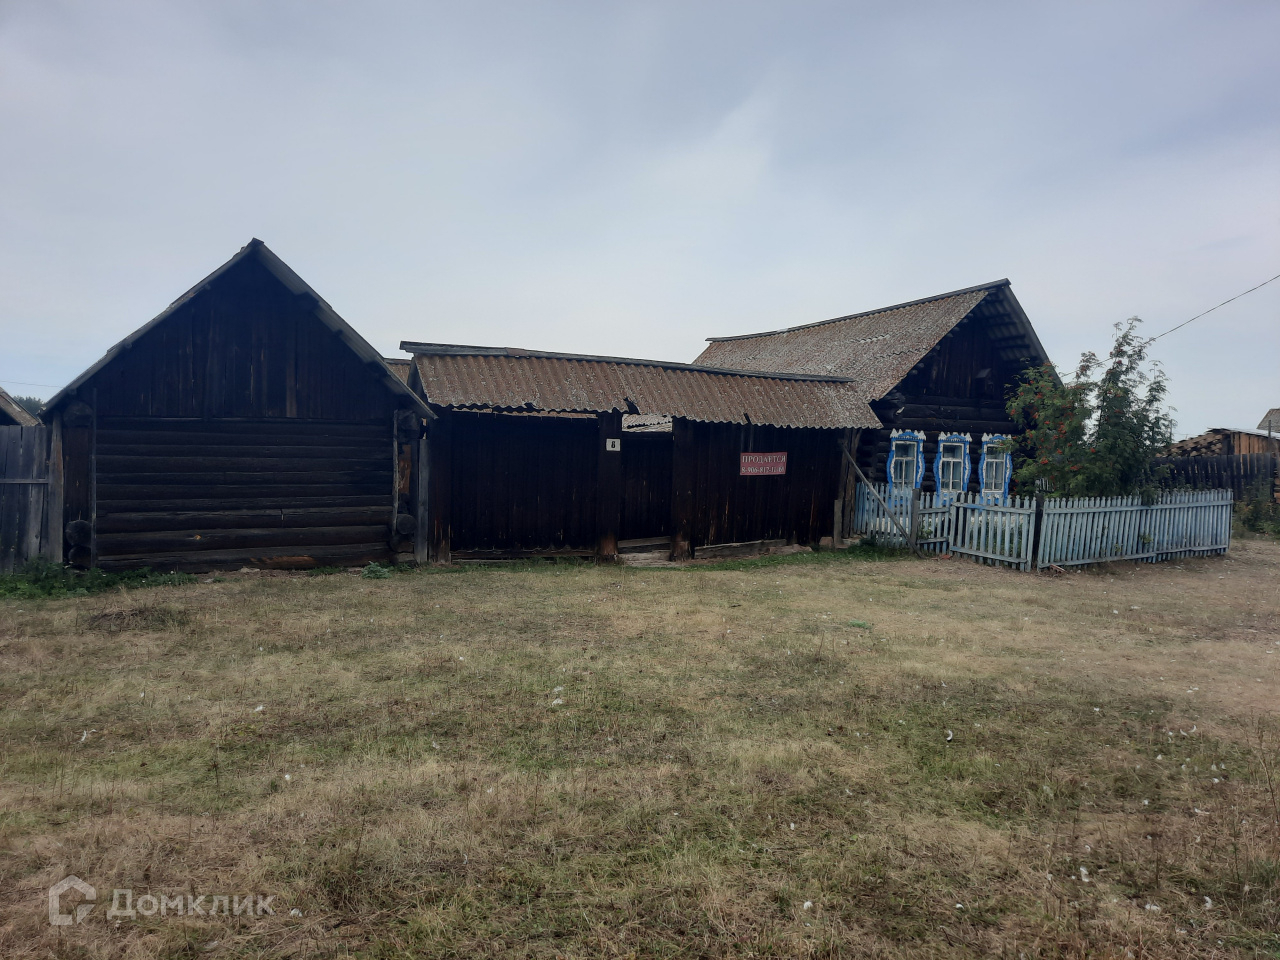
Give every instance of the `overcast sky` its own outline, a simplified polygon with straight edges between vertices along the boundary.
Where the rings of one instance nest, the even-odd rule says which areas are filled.
[[[395,356],[401,339],[499,345],[692,361],[706,338],[810,322],[1008,277],[1054,360],[1069,367],[1084,349],[1105,349],[1112,323],[1139,314],[1152,335],[1280,272],[1280,9],[1276,0],[1027,3],[462,2],[0,0],[0,384],[46,397],[254,237],[260,237],[380,350]],[[1253,427],[1267,407],[1280,405],[1280,280],[1159,342],[1182,435],[1219,425]]]

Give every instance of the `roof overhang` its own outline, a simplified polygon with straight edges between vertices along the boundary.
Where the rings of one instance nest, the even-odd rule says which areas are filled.
[[[702,421],[819,429],[875,428],[881,425],[850,378],[749,371],[643,359],[557,353],[505,347],[489,347],[404,341],[400,348],[415,355],[415,384],[427,401],[443,408],[494,411],[604,413],[611,412]]]

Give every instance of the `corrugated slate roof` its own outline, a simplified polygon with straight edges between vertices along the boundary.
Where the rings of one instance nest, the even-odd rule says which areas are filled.
[[[0,415],[12,420],[18,426],[35,426],[39,424],[39,420],[30,414],[14,400],[4,389],[0,386]]]
[[[412,365],[412,361],[402,358],[383,358],[384,362],[394,375],[403,383],[408,384],[411,375]]]
[[[1270,430],[1275,433],[1280,433],[1280,407],[1270,409],[1259,423],[1256,429],[1260,431],[1265,431]]]
[[[1041,363],[1048,358],[1005,279],[907,303],[771,332],[711,339],[696,363],[719,366],[845,376],[858,381],[866,398],[882,398],[962,320],[982,304],[984,312],[1007,325],[1010,343],[1003,352],[1023,354]]]
[[[636,359],[549,353],[527,350],[404,342],[400,348],[414,355],[425,400],[443,407],[562,412],[606,412],[679,417],[699,421],[813,428],[872,428],[881,426],[854,384],[843,378],[765,373]]]

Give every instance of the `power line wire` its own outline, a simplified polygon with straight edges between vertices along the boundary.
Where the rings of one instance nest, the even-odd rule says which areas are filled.
[[[1152,343],[1173,332],[1233,301],[1238,299],[1280,278],[1280,273],[1271,278],[1217,305],[1150,339],[1147,343]]]
[[[41,383],[35,383],[19,381],[0,378],[0,383],[6,383],[27,386],[31,386],[48,387],[54,389],[60,389],[60,385],[47,384]]]

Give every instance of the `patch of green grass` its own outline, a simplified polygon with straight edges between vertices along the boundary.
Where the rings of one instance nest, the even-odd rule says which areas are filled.
[[[175,572],[159,572],[146,568],[141,570],[110,573],[96,568],[82,571],[69,566],[42,561],[31,561],[13,574],[0,577],[0,598],[25,600],[31,599],[85,596],[113,590],[182,585],[195,583],[198,579],[193,575]]]
[[[307,576],[315,577],[326,576],[343,573],[345,572],[345,568],[336,566],[317,566],[306,571]]]

